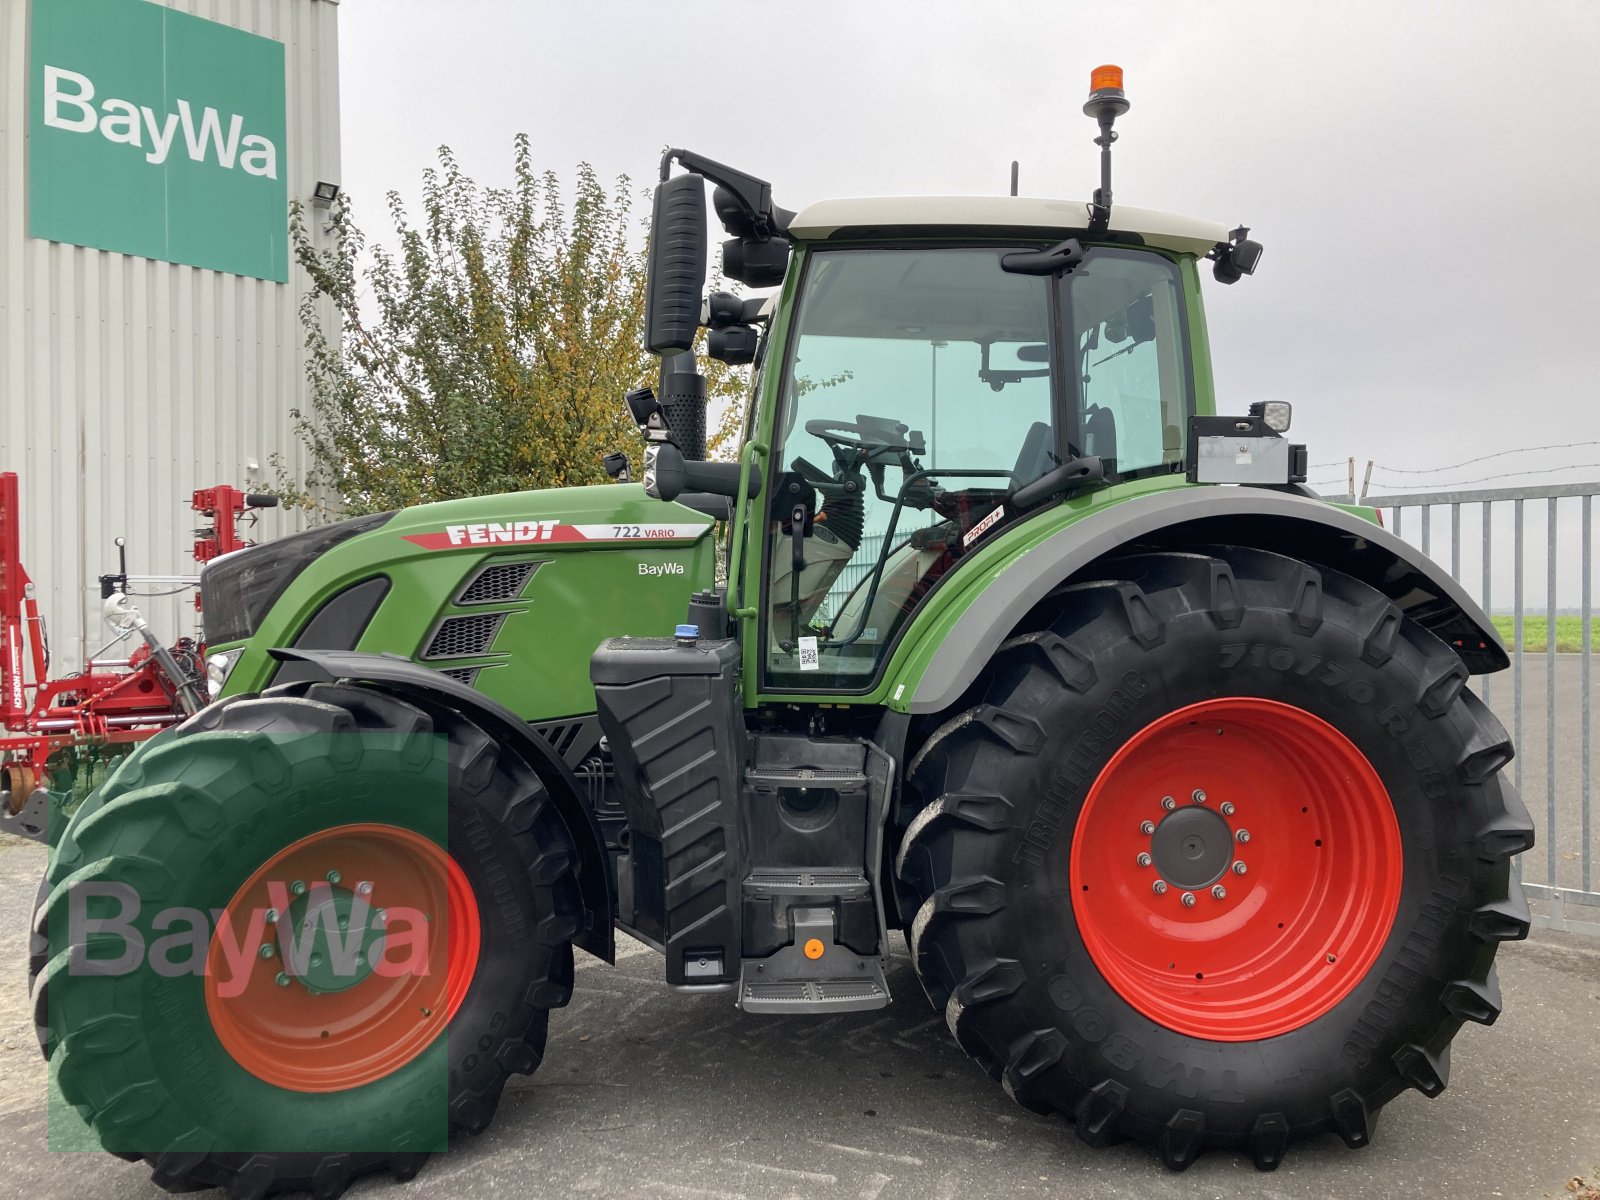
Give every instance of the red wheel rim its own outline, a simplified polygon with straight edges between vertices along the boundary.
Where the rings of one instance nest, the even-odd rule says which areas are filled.
[[[354,824],[326,829],[295,842],[269,859],[235,893],[209,942],[205,983],[206,1010],[219,1041],[240,1066],[265,1082],[291,1091],[324,1093],[349,1089],[386,1077],[415,1059],[445,1030],[467,994],[476,971],[481,939],[478,907],[470,885],[455,859],[426,837],[404,828],[377,824]],[[358,980],[336,991],[314,990],[293,969],[282,939],[294,923],[282,918],[298,904],[327,903],[341,892],[350,900],[361,893],[369,919],[382,919],[389,937],[378,968],[349,974]]]
[[[1133,736],[1100,772],[1078,816],[1070,857],[1071,897],[1081,936],[1097,968],[1123,999],[1150,1019],[1186,1035],[1217,1041],[1250,1041],[1290,1032],[1326,1014],[1367,975],[1387,939],[1396,913],[1403,876],[1399,830],[1387,791],[1366,757],[1334,726],[1293,705],[1255,698],[1225,698],[1193,704],[1162,717]]]

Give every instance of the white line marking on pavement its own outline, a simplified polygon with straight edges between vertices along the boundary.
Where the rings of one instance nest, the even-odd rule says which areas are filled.
[[[726,1158],[721,1161],[727,1165],[795,1178],[809,1182],[832,1185],[837,1183],[837,1177],[832,1174],[791,1169],[765,1164],[744,1161],[734,1158]]]
[[[734,1193],[698,1188],[661,1181],[648,1181],[644,1186],[687,1196],[704,1197],[710,1200],[748,1200],[744,1193]]]
[[[892,1182],[893,1177],[878,1173],[874,1173],[860,1192],[858,1200],[877,1200],[886,1185]]]
[[[908,1126],[895,1126],[901,1131],[919,1137],[956,1144],[975,1146],[986,1151],[998,1151],[1001,1147],[1001,1143],[992,1140]]]
[[[853,1156],[881,1158],[906,1165],[917,1166],[923,1166],[923,1160],[914,1156],[893,1154],[887,1152],[877,1151],[831,1143],[821,1142],[819,1146]]]

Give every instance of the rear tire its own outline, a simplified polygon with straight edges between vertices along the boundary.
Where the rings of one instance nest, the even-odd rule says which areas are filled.
[[[1459,656],[1365,583],[1282,556],[1232,547],[1128,556],[1057,593],[1049,622],[1002,645],[968,707],[931,733],[907,773],[924,806],[908,826],[897,859],[898,876],[918,904],[909,939],[922,984],[963,1048],[1025,1108],[1066,1115],[1091,1147],[1130,1137],[1155,1147],[1168,1168],[1183,1169],[1208,1147],[1243,1150],[1264,1170],[1276,1168],[1291,1140],[1333,1130],[1352,1148],[1368,1144],[1379,1108],[1410,1086],[1435,1097],[1448,1082],[1450,1041],[1465,1020],[1492,1024],[1501,1007],[1492,963],[1498,943],[1527,936],[1528,912],[1509,859],[1533,844],[1528,812],[1499,772],[1513,753],[1502,727],[1470,690]],[[1132,756],[1190,705],[1198,713],[1258,711],[1287,717],[1284,761],[1345,743],[1355,758],[1291,775],[1297,796],[1271,771],[1259,793],[1204,796],[1207,757],[1170,755],[1168,787],[1117,788]],[[1305,880],[1325,876],[1324,863],[1393,857],[1348,877],[1361,905],[1279,870],[1271,887],[1233,869],[1238,823],[1216,815],[1225,798],[1278,829],[1290,815],[1338,832],[1255,847],[1258,866],[1303,862]],[[1183,854],[1218,855],[1213,876],[1155,893],[1159,870],[1190,871],[1167,837],[1151,863],[1135,856],[1168,810],[1201,805]],[[1305,951],[1323,936],[1369,948],[1348,970]],[[1382,784],[1362,800],[1346,786],[1365,762]],[[1190,950],[1186,964],[1145,961],[1172,945]],[[1228,745],[1246,765],[1261,741],[1236,736]],[[1369,838],[1341,820],[1368,804]],[[1161,808],[1163,790],[1182,798]]]
[[[573,982],[572,945],[582,914],[571,842],[537,774],[456,712],[427,708],[374,689],[342,684],[292,684],[213,706],[133,755],[75,820],[53,859],[33,945],[35,1019],[62,1090],[110,1152],[152,1163],[155,1181],[165,1188],[224,1187],[235,1200],[303,1190],[319,1198],[337,1197],[354,1179],[379,1170],[407,1180],[455,1133],[479,1133],[489,1125],[507,1078],[537,1069],[545,1047],[549,1009],[567,1003]],[[151,946],[162,934],[149,923],[159,909],[190,908],[209,913],[239,900],[241,886],[284,848],[314,842],[336,827],[390,830],[381,846],[416,845],[423,861],[449,861],[453,944],[462,882],[479,952],[449,965],[453,1015],[433,1034],[434,1008],[412,1019],[425,1036],[414,1051],[380,1062],[361,1086],[284,1083],[265,1054],[248,1054],[251,1038],[214,1023],[214,984],[198,972],[169,977],[147,966],[113,977],[72,970],[67,903],[75,886],[110,883],[133,887],[142,905],[134,924]],[[323,1045],[308,1027],[304,1046],[282,1056],[287,1067],[316,1062]],[[312,1005],[389,983],[370,974],[348,991],[310,995]],[[342,1073],[343,1058],[325,1060]]]

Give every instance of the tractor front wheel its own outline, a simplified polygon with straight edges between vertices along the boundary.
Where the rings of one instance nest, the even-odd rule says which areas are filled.
[[[905,831],[896,865],[918,907],[909,932],[915,969],[961,1045],[1025,1107],[1067,1115],[1091,1146],[1129,1137],[1154,1145],[1169,1168],[1183,1169],[1208,1147],[1243,1150],[1264,1170],[1277,1167],[1290,1140],[1332,1130],[1354,1148],[1368,1144],[1379,1108],[1409,1087],[1434,1097],[1448,1081],[1450,1041],[1465,1020],[1491,1024],[1501,1007],[1492,963],[1498,942],[1526,936],[1529,915],[1508,860],[1533,842],[1527,811],[1499,772],[1512,755],[1504,730],[1470,690],[1460,657],[1371,588],[1342,574],[1276,555],[1225,546],[1198,553],[1131,554],[1060,591],[1029,628],[1003,645],[968,707],[929,735],[908,773],[925,806]]]
[[[53,860],[36,940],[35,1018],[63,1096],[78,1109],[108,1151],[152,1163],[156,1182],[167,1188],[224,1187],[235,1200],[303,1190],[327,1199],[373,1170],[408,1178],[455,1133],[486,1129],[509,1075],[534,1071],[544,1053],[549,1009],[567,1003],[573,980],[572,945],[582,912],[570,839],[535,771],[458,713],[420,705],[376,689],[342,684],[295,684],[213,706],[134,754],[74,821]]]

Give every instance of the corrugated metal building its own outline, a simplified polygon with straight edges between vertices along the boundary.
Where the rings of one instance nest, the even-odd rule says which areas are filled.
[[[298,306],[308,286],[300,269],[275,246],[284,282],[30,236],[30,132],[38,138],[42,88],[58,87],[55,127],[82,128],[101,154],[150,130],[142,148],[160,144],[162,131],[174,153],[182,149],[190,115],[137,114],[139,96],[124,108],[133,127],[95,126],[67,85],[40,82],[44,66],[29,43],[44,19],[58,22],[145,0],[8,0],[0,6],[0,367],[0,468],[21,474],[23,557],[49,621],[55,674],[77,666],[109,637],[101,618],[97,576],[116,567],[114,536],[127,537],[131,573],[193,575],[198,569],[189,553],[198,516],[188,510],[191,491],[221,482],[259,491],[272,482],[271,456],[280,454],[292,476],[302,479],[306,462],[289,414],[307,403]],[[165,7],[283,43],[250,43],[283,58],[281,145],[273,143],[274,161],[243,159],[246,172],[259,176],[276,166],[288,198],[308,202],[318,181],[340,181],[337,0],[167,0]],[[196,629],[190,592],[137,603],[164,640]],[[209,37],[217,28],[143,8],[126,12]],[[276,536],[298,526],[294,516],[274,509],[263,516],[257,536]],[[142,171],[146,161],[136,154],[119,159]],[[208,102],[201,89],[194,96],[195,111]],[[228,131],[223,107],[218,140]],[[77,91],[87,95],[85,67]]]

